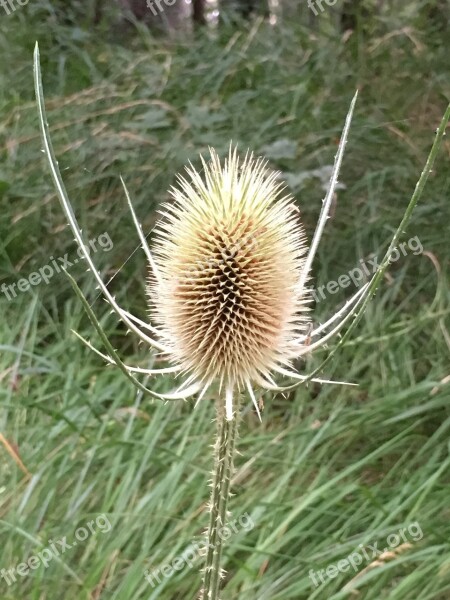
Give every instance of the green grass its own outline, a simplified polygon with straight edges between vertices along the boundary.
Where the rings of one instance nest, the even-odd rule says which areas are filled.
[[[432,29],[414,13],[381,20],[369,38],[362,30],[344,43],[325,19],[314,32],[292,22],[273,29],[261,23],[237,30],[224,29],[215,40],[204,36],[167,42],[141,33],[125,45],[57,22],[42,2],[33,3],[1,21],[0,130],[3,134],[0,173],[0,283],[12,284],[50,262],[50,257],[76,257],[76,248],[65,224],[42,156],[32,82],[32,52],[36,38],[40,44],[48,116],[59,163],[78,216],[89,240],[107,231],[115,246],[94,256],[106,278],[119,271],[110,286],[124,307],[145,316],[145,258],[138,245],[119,179],[123,175],[146,231],[151,229],[177,171],[210,145],[225,153],[230,140],[265,154],[291,185],[311,238],[324,192],[317,177],[304,179],[303,172],[331,165],[349,102],[357,86],[361,91],[340,178],[342,185],[313,269],[317,287],[337,278],[373,253],[381,258],[408,202],[450,95],[446,32]],[[344,346],[323,375],[360,383],[358,388],[310,385],[284,396],[264,396],[263,424],[247,405],[241,426],[231,511],[234,519],[248,512],[256,526],[232,535],[225,549],[225,600],[351,600],[445,600],[450,597],[450,557],[449,358],[449,144],[447,139],[404,240],[418,236],[426,252],[416,256],[412,252],[392,265],[351,341]],[[160,404],[137,395],[127,381],[78,342],[71,329],[99,343],[68,281],[61,274],[8,302],[0,293],[0,432],[13,448],[10,452],[0,443],[0,570],[16,566],[64,535],[70,544],[76,529],[105,513],[113,528],[89,537],[44,568],[40,567],[10,587],[0,578],[1,599],[139,600],[195,598],[201,583],[197,565],[176,572],[153,589],[143,573],[169,563],[202,535],[206,526],[214,426],[213,402]],[[424,536],[394,558],[354,579],[358,595],[343,589],[356,573],[346,572],[315,589],[308,575],[349,556],[360,544],[386,546],[387,536],[418,521]],[[152,357],[109,313],[90,276],[79,263],[70,271],[83,288],[114,343],[129,364],[146,366]],[[347,288],[317,304],[313,312],[316,322],[333,313],[354,288]],[[169,390],[175,383],[168,378],[150,382],[156,391]],[[298,367],[309,372],[324,355],[322,351]],[[16,452],[31,475],[27,477],[13,457]]]

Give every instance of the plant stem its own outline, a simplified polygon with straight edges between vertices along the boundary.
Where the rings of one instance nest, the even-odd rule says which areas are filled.
[[[423,169],[410,200],[406,208],[400,223],[396,230],[387,250],[372,279],[368,287],[358,310],[354,316],[351,323],[336,345],[316,369],[314,369],[302,383],[305,384],[314,377],[319,374],[332,359],[338,350],[347,342],[363,315],[368,304],[374,295],[381,280],[390,263],[390,256],[405,231],[414,210],[422,195],[438,154],[441,144],[446,133],[447,125],[450,120],[450,104],[449,104],[437,130],[436,131],[435,138]],[[301,385],[297,383],[285,387],[284,391],[292,390]]]
[[[210,505],[210,518],[207,536],[207,550],[204,574],[203,588],[200,596],[201,600],[218,600],[222,571],[220,565],[222,553],[222,533],[220,529],[226,525],[228,499],[230,495],[230,487],[233,470],[233,461],[238,423],[238,409],[231,420],[227,420],[224,402],[219,400],[216,405],[217,411],[217,436],[215,445],[213,481]]]

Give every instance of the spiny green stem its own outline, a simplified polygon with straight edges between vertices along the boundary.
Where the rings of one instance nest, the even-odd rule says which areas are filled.
[[[233,461],[238,420],[238,409],[232,420],[227,420],[224,403],[219,400],[217,404],[217,436],[214,457],[214,471],[210,507],[210,518],[207,536],[207,550],[204,574],[204,585],[200,596],[201,600],[218,600],[221,577],[222,572],[220,565],[222,553],[222,541],[221,528],[226,525],[228,499],[230,494],[230,487],[233,470]]]
[[[449,104],[437,130],[436,129],[435,138],[423,169],[410,200],[406,208],[401,221],[392,238],[388,248],[369,285],[365,293],[364,298],[350,325],[340,339],[336,345],[318,367],[308,375],[308,378],[301,382],[290,385],[283,388],[285,392],[296,388],[300,385],[304,385],[313,378],[317,376],[332,359],[339,349],[347,342],[363,315],[368,304],[375,293],[385,272],[389,265],[392,252],[397,245],[411,219],[413,211],[420,199],[425,188],[427,181],[432,170],[444,137],[446,133],[447,126],[450,120],[450,104]]]

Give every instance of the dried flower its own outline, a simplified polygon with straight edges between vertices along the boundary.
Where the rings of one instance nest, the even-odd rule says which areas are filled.
[[[265,161],[247,155],[243,161],[239,159],[236,150],[231,150],[223,165],[213,149],[209,164],[203,161],[204,173],[203,179],[193,167],[187,169],[188,178],[179,177],[179,186],[170,190],[174,202],[165,204],[162,218],[155,231],[153,253],[156,271],[151,277],[149,292],[152,307],[151,314],[160,334],[160,340],[170,351],[169,360],[178,365],[202,386],[203,393],[216,380],[224,388],[227,401],[227,418],[232,419],[232,399],[235,390],[249,389],[253,382],[264,387],[272,385],[270,373],[278,367],[290,367],[290,360],[308,323],[305,303],[309,297],[301,281],[307,249],[298,209],[289,195],[282,196],[283,185],[279,183],[277,173],[268,171]]]
[[[308,276],[331,206],[357,95],[352,100],[336,156],[329,187],[307,255],[305,240],[297,209],[292,199],[281,194],[283,187],[277,180],[277,174],[269,172],[264,161],[247,154],[241,163],[232,147],[223,167],[213,149],[209,165],[203,161],[204,179],[191,167],[187,178],[179,177],[179,189],[172,189],[173,203],[166,205],[154,241],[154,257],[134,211],[128,191],[122,181],[134,223],[151,268],[148,290],[153,311],[150,318],[157,326],[145,322],[122,308],[108,289],[85,247],[82,233],[68,198],[51,144],[45,110],[37,45],[34,56],[35,88],[44,147],[59,199],[77,243],[105,298],[122,322],[144,342],[170,360],[171,366],[155,369],[146,369],[126,365],[113,347],[89,304],[74,280],[67,275],[109,354],[104,354],[78,335],[81,340],[108,363],[116,365],[138,389],[154,397],[166,400],[180,400],[198,394],[197,404],[216,380],[225,397],[226,419],[233,420],[235,409],[233,398],[236,392],[246,389],[259,416],[259,407],[251,384],[273,391],[289,390],[306,381],[329,382],[315,377],[319,369],[309,375],[298,374],[291,367],[291,361],[323,345],[341,329],[367,300],[366,290],[374,283],[366,284],[325,323],[307,331]],[[169,373],[186,374],[187,378],[172,392],[161,394],[142,384],[134,374],[163,375]],[[278,387],[271,376],[272,372],[297,380],[287,387]],[[325,333],[333,323],[333,329]]]

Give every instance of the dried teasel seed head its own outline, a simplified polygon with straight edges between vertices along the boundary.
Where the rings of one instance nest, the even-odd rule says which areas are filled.
[[[187,169],[187,177],[179,177],[177,188],[170,190],[173,201],[164,205],[163,216],[155,230],[153,252],[159,277],[152,277],[148,288],[154,319],[165,345],[171,349],[171,358],[195,379],[208,386],[216,379],[226,388],[228,396],[254,382],[261,385],[270,381],[270,373],[277,365],[289,366],[295,340],[304,333],[308,323],[306,303],[308,294],[299,285],[307,249],[298,209],[290,196],[282,196],[283,187],[278,180],[278,174],[267,170],[266,162],[248,155],[241,161],[232,149],[223,164],[213,149],[209,163],[203,162],[203,178],[192,166]]]

